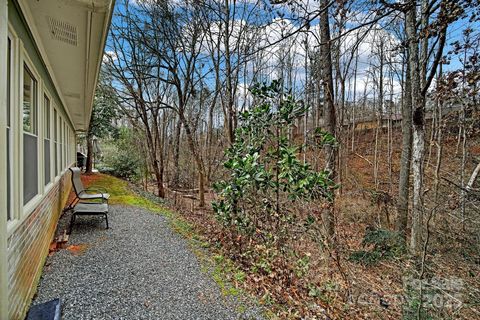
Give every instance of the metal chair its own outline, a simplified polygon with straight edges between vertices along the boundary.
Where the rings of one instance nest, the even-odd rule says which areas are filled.
[[[84,187],[80,177],[81,170],[77,167],[68,168],[71,172],[71,178],[73,187],[76,197],[65,210],[65,211],[73,209],[73,211],[68,229],[68,234],[71,234],[77,215],[104,215],[106,222],[106,229],[109,229],[108,218],[108,200],[110,196],[103,188],[86,188]],[[97,193],[90,193],[95,192]]]
[[[100,200],[101,203],[107,203],[108,205],[108,200],[110,196],[105,189],[101,188],[86,188],[84,187],[80,177],[81,172],[80,168],[76,167],[72,167],[68,169],[71,171],[71,179],[74,191],[76,195],[75,199],[73,200],[65,210],[69,210],[73,208],[78,202],[97,202]],[[97,193],[91,193],[95,191]]]
[[[70,221],[68,229],[68,234],[71,234],[73,229],[74,224],[78,215],[99,215],[104,216],[106,223],[106,229],[109,229],[108,214],[108,204],[104,203],[77,203],[73,209],[73,212]]]

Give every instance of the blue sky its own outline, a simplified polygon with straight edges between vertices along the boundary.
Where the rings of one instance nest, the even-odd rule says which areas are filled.
[[[304,22],[295,18],[297,14],[294,12],[300,12],[300,15],[305,15],[305,11],[314,14],[318,8],[318,2],[309,0],[301,0],[296,7],[275,6],[263,5],[264,2],[259,2],[252,0],[243,0],[238,2],[234,18],[238,21],[247,19],[244,13],[252,11],[256,14],[246,23],[265,25],[270,24],[274,21],[285,20],[292,31],[296,29]],[[360,95],[371,80],[368,77],[370,70],[367,68],[371,61],[372,57],[372,49],[367,45],[362,44],[362,52],[359,58],[359,68],[357,84],[357,90]],[[296,76],[297,83],[294,86],[300,87],[304,87],[305,70],[300,64],[304,60],[305,52],[301,44],[304,34],[300,33],[300,37],[298,34],[287,41],[293,42],[293,52],[296,58],[299,62],[299,67]],[[463,30],[469,25],[465,19],[454,23],[449,27],[448,31],[447,46],[444,51],[446,54],[450,49],[450,43],[457,40],[461,40]],[[275,70],[275,60],[278,55],[278,46],[273,46],[266,49],[266,56],[267,64],[272,64],[266,69]],[[274,23],[270,28],[266,27],[267,38],[274,42],[279,35],[278,24]],[[444,66],[444,71],[454,70],[461,68],[461,64],[457,57],[454,57],[449,65]],[[315,39],[315,30],[318,26],[318,18],[312,20],[310,29],[312,34],[309,38],[309,42]],[[357,22],[348,24],[347,28],[357,23],[361,23],[362,15],[362,8],[356,7],[349,15],[353,12],[358,16]],[[123,0],[117,0],[117,12],[123,13],[124,9],[122,4]],[[390,18],[378,22],[378,27],[386,26]],[[345,43],[351,43],[352,38],[355,33],[345,36]],[[390,34],[394,42],[399,40],[391,33],[386,28],[384,33]],[[400,89],[398,79],[395,84],[394,91],[398,93]],[[480,28],[479,23],[475,22],[470,26],[477,30]],[[271,71],[273,79],[278,76],[278,72]],[[131,5],[135,6],[137,1],[142,0],[129,0]],[[118,22],[118,18],[114,16],[114,23]],[[171,2],[180,2],[183,0],[174,0]],[[207,70],[208,66],[204,68]]]

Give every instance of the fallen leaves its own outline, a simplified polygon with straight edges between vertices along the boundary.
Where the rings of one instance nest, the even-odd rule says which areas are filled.
[[[87,248],[87,245],[85,244],[81,244],[77,245],[71,245],[66,248],[69,252],[75,255],[80,255],[84,254]]]

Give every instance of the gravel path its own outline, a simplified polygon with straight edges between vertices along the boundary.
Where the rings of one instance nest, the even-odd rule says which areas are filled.
[[[186,240],[171,230],[165,217],[134,207],[111,206],[109,215],[110,229],[104,230],[104,220],[99,217],[78,217],[68,244],[78,245],[77,250],[60,250],[47,259],[34,304],[40,303],[60,297],[62,305],[63,319],[222,319],[262,319],[257,308],[245,308],[243,303],[235,299],[223,297],[218,286],[201,268],[197,258],[189,249],[189,245]],[[60,220],[59,231],[64,229],[69,217],[64,217]]]

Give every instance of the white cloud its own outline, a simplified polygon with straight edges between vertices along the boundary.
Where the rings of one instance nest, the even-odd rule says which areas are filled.
[[[106,50],[108,51],[105,51],[103,56],[102,59],[103,63],[108,63],[112,61],[116,61],[118,58],[117,53],[111,50]]]
[[[231,21],[231,27],[230,50],[239,45],[251,49],[263,48],[256,56],[254,60],[249,62],[247,68],[247,84],[251,83],[253,70],[260,75],[256,80],[267,81],[283,77],[286,81],[286,63],[293,69],[292,80],[294,86],[300,90],[305,86],[305,71],[306,43],[309,50],[308,54],[317,54],[319,46],[319,24],[312,24],[308,33],[300,32],[286,38],[300,26],[285,18],[277,18],[261,26],[248,24],[245,20],[237,19]],[[371,98],[376,91],[372,74],[378,74],[379,56],[379,39],[383,39],[383,45],[385,60],[392,63],[393,67],[400,71],[401,65],[400,58],[394,49],[399,45],[400,41],[394,36],[379,25],[374,25],[371,29],[364,27],[345,34],[340,38],[341,65],[345,64],[360,38],[360,43],[356,52],[357,68],[356,97],[362,97],[365,91]],[[212,50],[220,49],[220,52],[225,52],[225,45],[222,36],[219,23],[212,23],[209,32],[212,38],[206,37],[199,49],[207,55]],[[312,0],[299,0],[291,2],[290,6],[284,4],[273,7],[284,7],[292,12],[307,14],[318,12],[319,6],[318,1]],[[365,16],[364,12],[350,12],[347,27],[349,28],[371,18]],[[385,92],[391,92],[389,68],[386,62],[384,74]],[[238,86],[239,98],[243,101],[248,101],[247,85]],[[393,91],[396,96],[400,91],[400,84],[397,78],[393,80]],[[194,0],[172,0],[171,4],[186,3]],[[351,61],[349,73],[351,78],[356,61]],[[132,3],[138,3],[152,0],[128,0]],[[258,3],[254,0],[242,0],[241,3]],[[347,89],[352,97],[353,83]],[[338,31],[332,31],[333,39],[338,35]],[[116,59],[115,53],[111,52],[111,59]],[[187,26],[185,36],[189,34]]]

